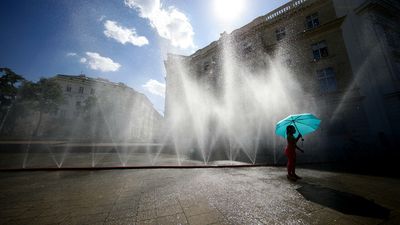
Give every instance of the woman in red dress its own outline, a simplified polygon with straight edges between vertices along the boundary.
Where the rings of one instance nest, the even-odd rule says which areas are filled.
[[[301,177],[297,176],[295,172],[296,154],[296,149],[297,149],[304,153],[305,152],[296,145],[298,141],[302,136],[299,132],[299,134],[297,138],[293,137],[296,132],[296,128],[292,125],[288,125],[286,129],[287,139],[287,145],[285,151],[285,155],[286,155],[288,159],[287,166],[288,175],[287,176],[288,179],[293,180],[301,179]]]

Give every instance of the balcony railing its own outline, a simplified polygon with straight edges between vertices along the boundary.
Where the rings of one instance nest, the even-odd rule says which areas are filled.
[[[266,20],[268,21],[273,19],[291,10],[300,6],[305,2],[310,1],[308,0],[294,0],[272,11],[266,15]]]

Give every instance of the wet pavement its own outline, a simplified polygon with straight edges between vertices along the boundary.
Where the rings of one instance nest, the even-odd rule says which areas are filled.
[[[400,179],[327,172],[299,168],[298,173],[303,179],[293,183],[286,179],[285,168],[271,167],[251,167],[248,168],[159,169],[75,171],[0,172],[0,224],[193,224],[363,224],[400,224]]]
[[[56,141],[0,141],[0,170],[4,170],[50,168],[93,168],[116,167],[128,167],[181,166],[204,166],[206,163],[208,166],[225,165],[251,165],[251,161],[246,155],[245,159],[240,161],[240,157],[235,161],[226,160],[226,158],[210,159],[206,162],[200,157],[195,157],[194,152],[188,151],[177,153],[176,151],[164,145],[153,143],[80,143]],[[260,160],[255,163],[266,163]]]

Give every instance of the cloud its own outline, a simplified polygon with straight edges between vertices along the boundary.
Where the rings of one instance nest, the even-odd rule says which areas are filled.
[[[70,52],[65,55],[69,57],[76,56],[77,56],[77,53],[71,52]]]
[[[101,15],[103,16],[99,17],[98,21],[100,22],[104,20],[106,17],[105,15]]]
[[[146,90],[155,95],[162,96],[160,97],[165,97],[165,84],[153,79],[150,79],[146,84],[142,85]]]
[[[183,49],[190,48],[194,48],[193,39],[194,34],[193,29],[186,15],[174,7],[170,7],[166,8],[161,5],[160,0],[125,0],[125,5],[129,7],[138,11],[140,16],[149,20],[152,27],[155,28],[160,36],[169,40],[174,47],[178,47]]]
[[[133,45],[137,46],[141,46],[149,44],[149,42],[147,38],[143,36],[138,36],[135,29],[133,28],[129,29],[131,28],[124,27],[120,25],[116,22],[114,21],[108,20],[104,22],[105,31],[104,29],[104,34],[109,38],[110,38],[114,39],[123,44],[130,43]]]
[[[93,52],[86,52],[86,57],[82,57],[80,60],[81,63],[85,64],[90,68],[94,70],[98,70],[103,72],[118,71],[121,66],[120,64],[115,62],[111,59],[107,57],[104,57],[97,53]]]

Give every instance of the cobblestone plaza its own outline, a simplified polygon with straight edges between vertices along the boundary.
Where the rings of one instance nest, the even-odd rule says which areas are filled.
[[[297,173],[304,178],[296,183],[286,180],[284,167],[251,167],[248,168],[164,169],[114,170],[80,171],[0,172],[0,224],[398,224],[400,220],[400,183],[398,179],[300,169]],[[391,212],[384,218],[375,217],[373,212],[368,216],[342,213],[337,210],[307,200],[299,192],[299,188],[312,185],[327,188],[370,200]],[[320,198],[329,198],[339,204],[339,200],[333,195],[329,197],[315,193]]]

